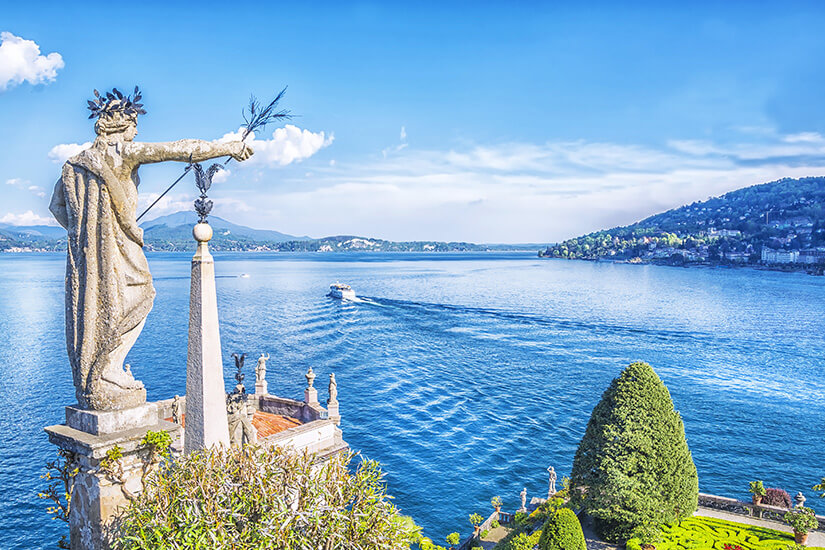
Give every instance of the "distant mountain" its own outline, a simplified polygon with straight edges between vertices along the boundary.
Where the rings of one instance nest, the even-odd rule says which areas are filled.
[[[785,179],[744,188],[701,202],[696,202],[649,217],[631,225],[598,231],[559,243],[540,252],[540,256],[565,258],[592,259],[608,258],[635,261],[657,261],[680,264],[689,263],[762,263],[811,265],[825,263],[825,176],[796,179]]]
[[[198,216],[195,212],[187,211],[182,211],[145,222],[140,225],[144,230],[144,240],[149,243],[183,240],[191,240],[192,226],[198,222]],[[208,220],[213,229],[215,235],[212,239],[219,241],[282,242],[296,240],[312,240],[307,236],[295,236],[272,230],[261,230],[235,224],[216,216],[210,216]]]
[[[47,241],[64,238],[65,240],[66,230],[59,226],[35,225],[37,226],[15,226],[8,224],[0,223],[0,234],[4,235],[9,238],[22,241]]]
[[[332,236],[316,239],[306,236],[293,236],[276,231],[255,229],[235,224],[216,216],[209,216],[209,222],[215,234],[209,244],[213,251],[269,251],[292,252],[341,252],[364,251],[389,252],[431,252],[509,250],[525,250],[525,245],[481,245],[464,242],[415,241],[397,242],[358,236]],[[198,218],[195,212],[179,212],[143,222],[145,249],[151,251],[194,251],[195,245],[192,235],[192,228]],[[62,227],[42,226],[27,227],[0,225],[0,251],[7,250],[17,251],[22,250],[45,251],[66,249],[66,232]]]

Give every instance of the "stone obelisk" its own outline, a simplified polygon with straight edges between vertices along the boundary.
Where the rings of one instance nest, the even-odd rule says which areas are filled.
[[[192,260],[190,302],[189,337],[188,347],[184,449],[185,453],[219,444],[229,447],[229,437],[218,318],[214,263],[207,244],[214,234],[209,223],[197,223],[192,233],[198,244],[198,248]]]

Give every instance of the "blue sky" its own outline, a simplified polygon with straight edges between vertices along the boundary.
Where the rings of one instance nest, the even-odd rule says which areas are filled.
[[[535,3],[226,3],[22,3],[2,8],[0,57],[0,221],[18,223],[48,222],[48,199],[63,158],[94,137],[84,106],[93,89],[141,86],[148,114],[140,118],[138,140],[159,141],[187,138],[218,139],[237,129],[250,92],[266,99],[288,84],[284,105],[298,115],[286,129],[270,128],[251,143],[259,153],[244,165],[235,165],[214,188],[215,214],[241,224],[304,235],[354,234],[399,240],[426,239],[490,242],[546,242],[642,218],[658,211],[772,179],[825,174],[825,3],[730,2],[678,3]],[[142,168],[141,201],[148,205],[180,171],[179,165]],[[180,184],[149,217],[188,208],[195,194],[192,182]]]

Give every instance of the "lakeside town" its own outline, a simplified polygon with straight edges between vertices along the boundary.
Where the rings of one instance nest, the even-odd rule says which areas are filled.
[[[670,265],[710,265],[753,266],[822,274],[825,267],[825,216],[822,209],[825,204],[825,178],[786,179],[736,190],[722,196],[667,211],[645,219],[635,224],[596,232],[564,241],[539,252],[539,257],[596,260],[608,260],[632,263],[654,263]]]

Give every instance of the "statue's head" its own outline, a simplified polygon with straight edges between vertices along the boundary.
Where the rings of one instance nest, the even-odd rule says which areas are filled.
[[[118,134],[122,134],[124,139],[131,142],[137,134],[137,117],[134,115],[126,115],[122,113],[114,113],[110,115],[103,115],[95,122],[95,132],[100,136],[108,136]]]
[[[139,102],[142,96],[137,86],[132,96],[122,94],[116,88],[102,96],[98,91],[94,89],[95,101],[88,101],[88,108],[91,112],[89,118],[97,118],[95,125],[95,131],[100,136],[120,135],[126,140],[131,142],[137,134],[137,115],[147,113]]]

